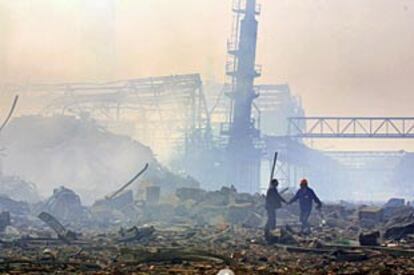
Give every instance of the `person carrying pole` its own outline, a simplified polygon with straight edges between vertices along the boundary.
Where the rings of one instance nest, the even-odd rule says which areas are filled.
[[[270,232],[276,228],[276,210],[282,207],[282,202],[286,203],[285,199],[280,195],[277,188],[278,188],[279,183],[277,179],[272,179],[269,187],[266,194],[266,199],[265,206],[267,213],[267,222],[265,226],[265,236],[268,236]]]

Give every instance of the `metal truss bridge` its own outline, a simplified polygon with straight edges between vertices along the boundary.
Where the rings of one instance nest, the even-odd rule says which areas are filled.
[[[414,138],[414,117],[291,117],[289,120],[288,136],[295,138],[345,138],[390,139],[409,139]]]

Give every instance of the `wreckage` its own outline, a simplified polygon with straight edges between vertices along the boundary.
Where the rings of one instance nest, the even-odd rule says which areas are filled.
[[[116,190],[97,196],[93,203],[85,203],[80,194],[71,186],[58,186],[46,200],[38,195],[36,184],[13,177],[2,177],[9,180],[3,189],[5,194],[0,197],[0,244],[3,252],[0,267],[1,272],[49,272],[58,270],[64,272],[144,272],[157,274],[167,272],[194,274],[216,274],[225,270],[240,274],[253,274],[262,272],[287,274],[298,273],[316,274],[325,273],[335,273],[339,270],[350,273],[366,273],[379,267],[385,273],[396,270],[400,273],[414,272],[414,266],[411,260],[414,255],[414,209],[399,199],[392,199],[384,205],[327,204],[321,213],[313,213],[310,220],[313,229],[310,235],[301,234],[298,225],[298,206],[286,206],[278,211],[279,227],[265,238],[263,231],[266,215],[263,195],[240,193],[232,186],[213,191],[202,190],[194,179],[174,174],[157,163],[148,150],[139,146],[141,154],[148,154],[149,165],[138,161],[134,166],[143,164],[144,169],[129,174],[137,175],[122,185],[122,180],[112,181],[112,186],[121,186]],[[22,131],[27,131],[28,127],[47,126],[64,124],[74,148],[83,142],[85,147],[107,138],[115,140],[125,147],[136,143],[98,129],[93,122],[64,117],[23,117],[11,123],[1,138],[15,158],[20,154],[19,147],[34,152],[40,146],[39,154],[46,158],[45,147],[54,152],[55,148],[60,148],[59,138],[49,134],[46,143],[26,143],[14,138]],[[288,198],[294,195],[288,190],[284,195]]]
[[[0,245],[7,254],[2,256],[0,267],[1,272],[48,272],[55,270],[66,272],[80,271],[89,272],[147,272],[153,274],[168,272],[192,274],[216,274],[223,270],[230,270],[236,274],[250,274],[263,272],[287,274],[298,273],[314,274],[343,272],[348,273],[368,273],[379,268],[384,272],[410,273],[414,271],[414,240],[413,236],[414,210],[411,206],[383,204],[379,212],[388,213],[388,219],[377,220],[378,216],[364,213],[372,213],[372,207],[348,204],[326,204],[321,215],[316,211],[311,217],[312,231],[310,235],[300,234],[297,206],[287,206],[280,210],[278,218],[279,225],[269,238],[264,239],[263,226],[266,219],[263,196],[238,193],[234,187],[213,191],[185,187],[177,189],[175,194],[155,200],[152,193],[143,200],[134,197],[132,191],[126,189],[115,197],[98,201],[93,206],[83,206],[77,194],[66,188],[57,189],[44,205],[43,212],[35,213],[27,208],[24,213],[8,212],[0,200],[3,212],[0,216],[0,226],[3,230]],[[79,215],[87,215],[88,219],[75,219]],[[16,216],[27,221],[15,222]],[[285,197],[291,197],[294,193],[286,192]],[[106,218],[115,217],[119,220],[112,220]],[[28,229],[27,223],[33,223]]]
[[[76,191],[85,203],[91,205],[95,201],[112,192],[115,186],[128,181],[130,176],[136,173],[137,167],[144,167],[147,162],[151,165],[144,177],[145,181],[154,185],[162,187],[162,194],[174,193],[177,188],[184,187],[198,187],[199,183],[191,178],[176,175],[160,164],[156,159],[150,148],[130,138],[112,133],[104,129],[91,119],[84,119],[68,116],[57,116],[45,117],[37,116],[22,116],[11,121],[0,136],[0,143],[7,148],[7,153],[3,158],[3,175],[16,175],[28,182],[33,183],[36,191],[40,197],[48,197],[51,190],[64,186]],[[134,195],[139,195],[138,188],[133,188]],[[31,133],[31,138],[27,139],[25,133]]]
[[[1,272],[49,272],[53,271],[72,272],[139,272],[156,273],[171,272],[191,274],[216,274],[224,270],[235,274],[276,273],[286,274],[299,273],[313,274],[342,272],[351,273],[367,273],[379,267],[383,272],[414,273],[414,265],[411,260],[414,255],[414,209],[399,199],[392,199],[382,206],[356,205],[349,203],[325,205],[322,213],[316,212],[311,215],[312,232],[309,236],[301,234],[298,226],[298,206],[286,206],[278,211],[279,226],[265,238],[263,231],[266,215],[264,207],[264,197],[260,194],[239,193],[233,186],[214,191],[202,190],[194,180],[175,175],[153,161],[124,184],[118,183],[120,188],[89,205],[84,204],[81,197],[75,190],[62,186],[54,189],[53,193],[48,199],[0,196],[0,244],[3,252],[0,268]],[[35,185],[16,184],[18,190],[35,190]],[[288,198],[294,195],[288,190],[284,195]]]

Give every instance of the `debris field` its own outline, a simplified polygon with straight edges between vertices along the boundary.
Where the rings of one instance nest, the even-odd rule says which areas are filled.
[[[340,204],[325,205],[322,212],[314,211],[311,218],[312,232],[306,235],[299,233],[297,206],[287,206],[278,211],[278,228],[272,232],[270,237],[264,239],[263,226],[265,221],[264,196],[238,193],[234,188],[223,188],[217,191],[207,191],[196,188],[181,188],[167,197],[148,196],[139,203],[132,196],[129,190],[112,199],[103,199],[88,207],[82,205],[78,195],[70,189],[62,187],[54,191],[52,196],[42,205],[36,207],[4,197],[0,198],[0,205],[3,212],[0,216],[1,242],[0,272],[25,272],[43,273],[48,272],[109,274],[123,272],[142,274],[217,274],[220,270],[228,268],[237,274],[368,274],[414,274],[414,210],[403,201],[390,200],[386,205],[376,207],[360,205]],[[285,197],[293,196],[286,192]]]

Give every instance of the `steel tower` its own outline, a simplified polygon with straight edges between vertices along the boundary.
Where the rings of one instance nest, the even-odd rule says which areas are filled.
[[[260,183],[260,167],[261,151],[256,141],[260,139],[260,132],[256,127],[252,117],[252,109],[254,100],[259,96],[254,89],[254,80],[261,75],[260,67],[255,65],[256,59],[256,52],[258,23],[255,17],[260,14],[260,6],[256,5],[256,0],[235,0],[233,8],[235,18],[233,28],[232,38],[228,43],[228,51],[230,59],[226,65],[226,72],[232,79],[232,91],[229,95],[232,102],[227,132],[228,137],[226,165],[227,173],[227,184],[233,184],[240,192],[255,192],[259,191]]]

